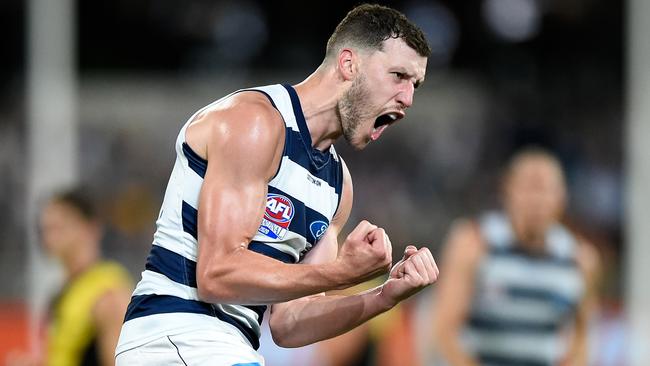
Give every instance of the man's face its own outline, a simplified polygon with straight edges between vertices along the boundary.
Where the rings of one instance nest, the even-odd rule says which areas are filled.
[[[359,70],[351,86],[339,102],[338,109],[342,125],[344,137],[355,149],[362,149],[371,141],[377,140],[387,127],[404,117],[406,109],[412,105],[415,88],[424,80],[427,58],[419,55],[401,39],[391,38],[383,42],[383,50],[360,56]]]
[[[44,246],[48,253],[58,258],[62,258],[72,254],[79,245],[86,244],[90,238],[95,236],[95,228],[94,224],[83,218],[82,215],[69,205],[62,202],[52,201],[45,206],[40,218],[40,229]]]
[[[517,222],[519,227],[530,233],[542,234],[554,223],[560,218],[564,207],[565,195],[565,189],[562,174],[558,167],[547,159],[539,158],[527,158],[514,166],[506,182],[505,192],[506,196],[506,206],[512,220]]]

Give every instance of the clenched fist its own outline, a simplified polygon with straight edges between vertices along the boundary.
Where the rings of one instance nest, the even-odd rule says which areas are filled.
[[[419,249],[413,246],[408,246],[401,261],[394,265],[390,272],[389,278],[382,286],[380,296],[391,306],[392,306],[416,293],[437,280],[439,271],[434,259],[428,248],[424,247]]]
[[[337,262],[341,269],[348,285],[360,283],[387,272],[390,268],[392,261],[392,249],[390,241],[384,230],[363,219],[357,226],[348,236],[341,247],[337,258]]]

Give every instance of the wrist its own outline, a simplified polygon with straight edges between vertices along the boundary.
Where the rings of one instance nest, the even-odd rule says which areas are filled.
[[[346,268],[345,264],[337,260],[328,265],[327,264],[326,277],[331,284],[333,289],[340,290],[350,287],[354,283],[351,283],[350,276]]]
[[[378,291],[376,295],[376,300],[380,307],[381,307],[382,311],[387,311],[391,309],[396,306],[399,301],[394,298],[387,293],[384,288],[384,284],[378,288]]]

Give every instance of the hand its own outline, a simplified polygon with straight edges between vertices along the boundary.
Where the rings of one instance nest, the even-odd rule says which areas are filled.
[[[382,289],[380,295],[390,308],[399,302],[411,296],[437,280],[439,271],[434,259],[428,248],[424,247],[419,249],[411,245],[405,249],[404,256],[398,263],[394,265],[390,272],[389,279],[382,285]]]
[[[388,271],[392,262],[392,249],[390,241],[384,230],[363,219],[357,226],[348,236],[341,247],[337,259],[337,264],[341,266],[344,277],[348,283],[355,284],[371,279]]]

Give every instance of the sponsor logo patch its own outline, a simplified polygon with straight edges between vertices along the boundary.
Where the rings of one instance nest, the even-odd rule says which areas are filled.
[[[265,212],[260,226],[258,232],[273,239],[283,239],[287,232],[294,215],[294,206],[290,199],[282,195],[276,194],[268,194]]]
[[[309,174],[307,174],[307,178],[309,182],[315,185],[320,187],[322,182],[313,177]]]
[[[328,228],[328,224],[326,222],[322,221],[315,221],[310,224],[310,231],[313,236],[316,240],[317,241],[321,238],[327,229]]]

